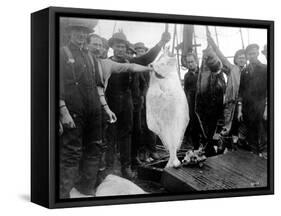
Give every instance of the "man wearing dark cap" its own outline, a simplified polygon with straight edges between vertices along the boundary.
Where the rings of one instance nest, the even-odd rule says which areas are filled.
[[[233,134],[233,142],[236,143],[238,139],[236,135],[238,134],[238,125],[237,118],[234,118],[236,111],[238,97],[239,87],[240,83],[241,71],[245,69],[247,61],[246,56],[245,50],[241,49],[235,52],[234,59],[234,65],[225,57],[216,44],[211,35],[208,35],[208,41],[226,69],[227,78],[227,82],[226,89],[224,97],[224,123],[222,127],[222,131],[220,133],[224,139]],[[227,145],[228,149],[232,148],[232,145]],[[230,142],[225,142],[228,143]]]
[[[143,42],[139,42],[135,44],[134,47],[135,50],[137,54],[137,56],[141,56],[145,54],[148,50],[148,49],[144,44]]]
[[[133,122],[133,110],[132,93],[131,89],[133,77],[132,78],[132,73],[128,72],[129,73],[116,74],[112,74],[109,79],[106,94],[109,106],[116,115],[117,116],[117,120],[116,124],[110,125],[108,132],[108,139],[110,140],[112,151],[117,143],[120,153],[120,158],[122,175],[127,178],[132,178],[136,175],[131,171],[131,137]],[[156,58],[162,47],[166,43],[170,40],[170,34],[167,32],[163,33],[160,42],[155,46],[146,54],[142,56],[130,59],[126,59],[126,55],[127,49],[129,44],[125,35],[123,32],[117,32],[110,38],[108,42],[110,47],[112,47],[114,55],[110,59],[117,62],[122,63],[128,62],[135,63],[142,65],[147,65],[153,61]],[[111,160],[110,163],[113,164],[113,160]]]
[[[226,76],[222,70],[222,64],[221,62],[215,53],[211,48],[207,48],[207,49],[203,51],[203,59],[201,72],[199,75],[199,82],[197,91],[196,104],[196,109],[202,130],[204,140],[206,155],[211,156],[217,153],[215,146],[217,146],[213,139],[215,134],[219,119],[223,118],[223,100],[226,87]]]
[[[95,182],[100,160],[100,151],[103,144],[101,140],[101,106],[97,90],[97,78],[96,74],[98,71],[96,61],[85,48],[85,44],[87,36],[92,30],[94,26],[91,19],[83,19],[67,18],[68,24],[66,28],[70,36],[70,39],[66,46],[61,48],[60,57],[60,99],[59,103],[60,115],[60,121],[63,126],[63,131],[60,137],[60,198],[69,198],[71,189],[77,184],[80,188],[77,188],[82,194],[94,195]],[[89,170],[88,164],[95,164],[96,170]]]
[[[112,74],[116,73],[121,74],[119,73],[137,72],[133,74],[134,76],[146,72],[150,72],[151,68],[149,67],[136,64],[132,63],[120,63],[113,61],[110,59],[103,59],[103,43],[102,39],[99,35],[95,34],[90,34],[88,40],[88,47],[90,52],[93,57],[97,59],[100,75],[100,82],[97,87],[103,109],[103,139],[106,144],[107,142],[106,136],[106,131],[108,124],[114,124],[117,119],[115,115],[111,110],[107,103],[104,93],[108,85],[108,81]],[[99,170],[104,170],[105,166],[104,166]],[[126,54],[127,56],[128,58],[128,51]],[[112,157],[112,155],[109,156]],[[106,171],[112,171],[108,170]]]
[[[134,110],[134,121],[132,137],[133,146],[132,147],[132,162],[138,164],[144,162],[150,162],[155,159],[159,159],[159,155],[156,151],[156,140],[157,136],[150,130],[148,128],[146,120],[146,100],[145,96],[149,85],[150,73],[146,71],[146,73],[137,74],[134,78],[132,96],[133,94]],[[139,57],[144,55],[147,53],[148,49],[143,42],[135,43],[134,47],[136,51],[136,56]]]
[[[261,154],[267,151],[266,147],[266,143],[262,139],[262,135],[264,132],[264,116],[266,111],[267,101],[266,103],[267,93],[267,67],[258,60],[259,52],[259,46],[256,44],[250,44],[246,49],[246,54],[249,64],[246,68],[246,70],[242,72],[239,92],[240,100],[238,103],[238,120],[243,120],[247,127],[248,131],[247,136],[247,140],[252,151],[257,154]]]
[[[133,111],[133,116],[132,137],[131,156],[132,168],[135,169],[139,163],[140,162],[138,156],[139,149],[140,149],[143,142],[143,138],[144,136],[143,131],[141,126],[142,120],[141,112],[144,106],[144,91],[147,85],[143,75],[147,73],[137,73],[139,74],[134,74],[132,82],[132,89]],[[144,48],[144,44],[142,43],[143,47],[141,48],[140,47],[136,47],[136,44],[132,46],[134,50],[136,57],[140,57],[146,53],[148,49],[143,50],[141,49]],[[129,48],[130,50],[130,45]]]
[[[137,54],[135,49],[134,48],[133,44],[129,43],[127,50],[127,58],[130,59],[132,58]]]

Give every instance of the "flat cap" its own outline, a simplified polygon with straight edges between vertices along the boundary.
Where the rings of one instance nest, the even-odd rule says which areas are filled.
[[[148,49],[144,44],[143,42],[137,42],[139,43],[135,43],[134,46],[135,49],[144,49],[146,52]]]
[[[250,50],[255,49],[259,49],[259,45],[257,44],[250,44],[246,47],[245,51],[247,54]]]

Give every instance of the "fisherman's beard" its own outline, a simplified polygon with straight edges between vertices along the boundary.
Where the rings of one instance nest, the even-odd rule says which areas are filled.
[[[91,52],[91,53],[97,57],[98,58],[102,56],[102,52],[100,50],[96,49],[92,49]]]
[[[120,51],[116,51],[114,52],[114,56],[115,56],[120,59],[125,59],[126,57],[126,52]]]

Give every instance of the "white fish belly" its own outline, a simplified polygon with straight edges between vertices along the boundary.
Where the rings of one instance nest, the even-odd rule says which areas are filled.
[[[187,126],[189,122],[189,110],[187,100],[184,92],[178,79],[179,78],[175,76],[170,78],[158,79],[152,76],[146,99],[146,113],[148,128],[152,131],[159,136],[162,142],[170,154],[170,164],[173,160],[177,160],[176,152],[181,145],[184,134]],[[173,166],[175,165],[168,164],[168,166]]]

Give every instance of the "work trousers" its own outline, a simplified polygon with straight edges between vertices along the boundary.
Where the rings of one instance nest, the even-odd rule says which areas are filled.
[[[132,161],[133,163],[136,162],[136,158],[138,154],[138,152],[142,146],[143,135],[142,131],[141,122],[142,121],[141,110],[135,110],[133,113],[133,122],[132,139],[132,153],[131,151]]]
[[[152,152],[156,152],[156,147],[157,135],[149,129],[147,124],[146,109],[146,104],[145,102],[144,107],[141,111],[141,123],[142,131],[143,137],[142,135],[140,150],[142,150]]]
[[[263,118],[262,114],[260,112],[260,115],[256,115],[256,119],[250,118],[246,115],[243,115],[245,125],[246,125],[247,130],[246,139],[252,151],[257,154],[259,153],[266,152],[267,150],[267,140],[266,125],[267,123]]]
[[[108,144],[108,149],[106,158],[108,167],[112,167],[116,156],[119,150],[120,156],[120,163],[123,168],[127,167],[131,165],[131,142],[133,119],[133,106],[131,92],[130,90],[123,92],[118,92],[114,94],[107,94],[107,101],[110,108],[115,114],[117,118],[116,122],[112,124],[108,124],[106,130],[106,137]]]
[[[101,116],[100,109],[95,109],[90,112],[76,113],[69,111],[75,123],[76,127],[71,129],[64,128],[64,132],[60,137],[60,153],[59,151],[60,159],[60,198],[69,198],[71,189],[76,186],[77,186],[81,193],[93,194],[92,193],[96,185],[96,178],[99,167],[100,157],[103,151],[105,151],[105,144],[101,140]]]
[[[235,116],[236,107],[236,103],[235,101],[231,101],[231,102],[226,103],[224,107],[224,120],[223,131],[225,135],[228,135],[230,132],[232,128],[234,116]]]

